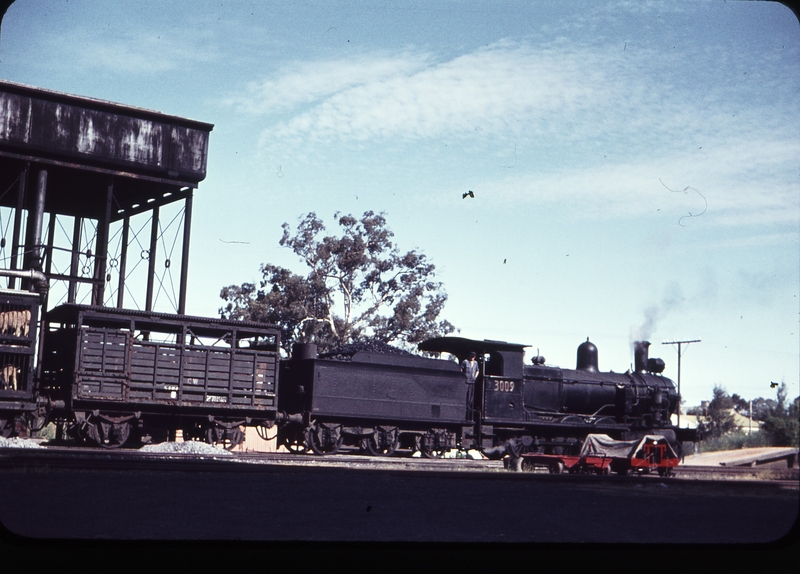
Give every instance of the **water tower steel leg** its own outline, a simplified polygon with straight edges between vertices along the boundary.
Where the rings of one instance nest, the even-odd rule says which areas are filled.
[[[191,227],[191,223],[193,196],[193,192],[191,189],[185,201],[184,220],[182,255],[180,285],[178,314],[185,314],[186,308],[186,300],[188,276],[189,250]]]
[[[79,272],[78,267],[79,263],[82,220],[81,216],[74,216],[73,234],[71,250],[71,256],[70,277],[77,277]],[[70,279],[68,287],[68,292],[67,303],[76,303],[77,282],[73,279]]]
[[[153,210],[152,219],[151,236],[149,254],[149,260],[146,297],[145,311],[152,311],[153,303],[153,293],[155,277],[155,265],[157,249],[159,214],[159,208],[157,205]]]
[[[54,240],[56,220],[56,215],[51,212],[48,227],[48,232],[46,250],[45,254],[46,260],[45,268],[44,271],[48,277],[52,270],[52,260]]]
[[[117,308],[123,308],[123,303],[125,283],[128,243],[129,239],[130,218],[127,214],[123,220],[122,236],[121,243],[121,249],[119,265],[119,277],[117,303]]]
[[[18,257],[20,245],[20,237],[24,205],[25,194],[27,186],[27,180],[29,165],[27,165],[20,171],[17,201],[14,218],[11,258],[10,263],[10,269],[14,270],[18,269]],[[14,289],[17,281],[13,278],[9,278],[8,287]]]
[[[109,232],[114,185],[113,180],[108,185],[107,189],[105,209],[102,216],[98,222],[98,228],[95,255],[95,263],[94,278],[96,281],[93,286],[92,305],[103,306],[107,267],[107,259]]]

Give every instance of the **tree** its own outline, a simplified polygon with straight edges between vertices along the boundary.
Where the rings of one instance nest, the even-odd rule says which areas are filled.
[[[293,342],[317,343],[322,351],[346,344],[370,339],[396,345],[410,347],[430,337],[443,336],[456,330],[449,322],[438,318],[447,298],[441,283],[435,281],[435,267],[423,254],[413,250],[403,254],[392,241],[393,233],[388,229],[384,215],[367,210],[359,220],[351,215],[333,214],[341,230],[341,236],[324,235],[324,223],[312,212],[301,218],[294,235],[290,231],[289,223],[284,223],[280,245],[291,249],[308,267],[308,275],[298,275],[288,269],[270,264],[261,265],[262,280],[258,289],[253,283],[223,287],[220,296],[227,303],[219,312],[226,318],[252,320],[276,324],[282,329],[282,346],[289,354]]]
[[[776,391],[776,401],[765,418],[762,429],[770,435],[774,446],[797,446],[800,442],[800,423],[798,419],[800,408],[800,397],[796,398],[791,405],[787,405],[787,387],[783,381]]]
[[[732,413],[734,402],[723,387],[719,385],[715,385],[713,391],[713,399],[709,402],[708,409],[708,415],[710,420],[704,428],[704,432],[714,437],[719,437],[731,431],[735,430],[735,424],[734,417]]]
[[[749,403],[745,398],[741,397],[735,392],[731,397],[733,407],[736,412],[745,416],[750,416],[749,407]]]

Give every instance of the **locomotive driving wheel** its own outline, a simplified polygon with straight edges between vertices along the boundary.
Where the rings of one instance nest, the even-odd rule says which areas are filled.
[[[306,441],[309,447],[315,454],[320,455],[336,454],[339,450],[343,441],[343,437],[341,433],[341,425],[330,426],[323,423],[318,424],[314,424],[306,430]]]
[[[398,429],[395,427],[377,427],[372,435],[364,440],[366,444],[366,448],[369,453],[374,456],[391,456],[395,452],[398,445]]]

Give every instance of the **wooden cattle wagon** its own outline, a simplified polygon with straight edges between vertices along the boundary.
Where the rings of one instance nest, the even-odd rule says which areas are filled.
[[[56,308],[45,315],[42,363],[42,388],[48,395],[64,401],[63,420],[72,422],[74,435],[104,446],[120,446],[134,430],[144,442],[172,439],[179,428],[185,439],[197,439],[234,445],[242,441],[240,426],[271,426],[276,418],[280,331],[274,325],[67,304]]]

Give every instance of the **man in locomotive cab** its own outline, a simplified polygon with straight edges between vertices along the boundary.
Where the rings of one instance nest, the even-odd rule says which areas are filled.
[[[477,355],[476,352],[471,352],[468,358],[461,362],[461,370],[465,377],[465,382],[467,386],[466,404],[467,420],[473,420],[473,415],[474,389],[476,380],[479,373],[479,365],[476,359]]]

